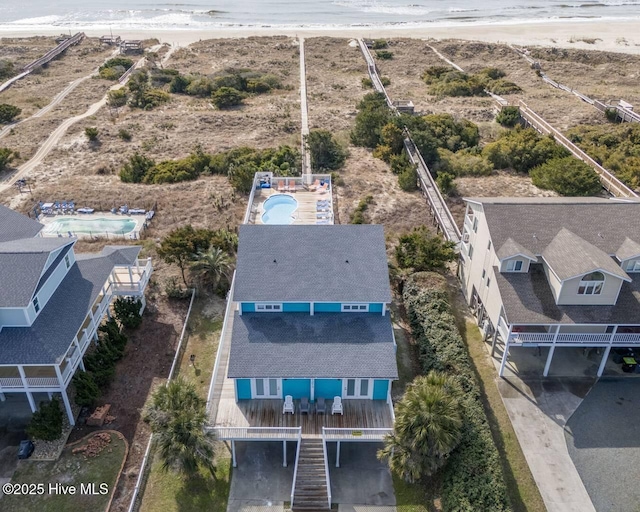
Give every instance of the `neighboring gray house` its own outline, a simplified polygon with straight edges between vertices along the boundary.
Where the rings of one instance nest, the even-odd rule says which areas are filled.
[[[107,246],[100,254],[74,254],[75,238],[47,238],[38,236],[43,225],[4,206],[0,206],[0,400],[5,401],[7,393],[18,393],[25,396],[34,412],[37,407],[35,393],[61,393],[70,424],[74,424],[67,388],[77,368],[84,368],[82,359],[92,339],[97,340],[97,329],[108,312],[114,296],[140,296],[144,308],[144,292],[152,270],[150,259],[138,260],[140,246]]]
[[[574,198],[467,198],[459,271],[464,293],[486,335],[493,336],[493,349],[499,341],[505,345],[500,372],[502,377],[510,347],[550,347],[543,375],[548,374],[556,347],[601,347],[605,349],[597,374],[601,376],[612,347],[640,346],[640,201],[628,199]]]

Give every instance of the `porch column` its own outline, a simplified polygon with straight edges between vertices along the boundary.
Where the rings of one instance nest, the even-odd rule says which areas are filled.
[[[283,467],[287,467],[287,441],[285,440],[283,440]]]
[[[310,302],[310,316],[314,316],[314,304],[315,304],[314,302]]]
[[[128,266],[128,274],[129,272],[130,282],[132,286],[134,282],[133,278],[133,275],[131,266]]]
[[[6,399],[6,397],[4,393],[2,392],[0,392],[0,402],[4,402]]]
[[[337,468],[341,466],[339,464],[340,458],[340,450],[341,442],[339,441],[337,441],[336,458],[336,466]]]
[[[597,376],[597,377],[601,377],[603,373],[605,367],[610,353],[611,348],[611,344],[605,348],[605,350],[603,356],[598,369]]]
[[[37,407],[34,400],[31,392],[29,391],[28,384],[24,370],[23,365],[18,365],[18,369],[21,379],[24,389],[25,387],[27,397],[31,408],[32,412],[37,412]]]
[[[54,366],[56,373],[60,386],[60,390],[69,421],[70,425],[73,426],[75,425],[75,420],[66,389],[63,383],[63,379],[58,365]]]
[[[547,377],[549,372],[550,366],[555,349],[556,345],[554,344],[555,345],[551,345],[544,369],[543,374],[544,377]],[[556,332],[556,336],[557,338],[557,334]]]
[[[315,380],[316,379],[312,378],[310,380],[310,401],[313,402],[315,401]]]
[[[232,465],[234,468],[237,467],[236,457],[235,442],[234,440],[231,441],[232,455]]]
[[[382,303],[382,316],[385,316],[386,314],[386,303]]]
[[[499,373],[499,377],[503,377],[504,370],[506,363],[508,355],[509,345],[509,340],[511,332],[511,328],[510,327],[507,339],[505,342],[504,351],[502,357]]]

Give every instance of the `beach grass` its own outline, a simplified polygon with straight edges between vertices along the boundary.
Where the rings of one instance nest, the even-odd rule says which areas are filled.
[[[215,457],[214,462],[216,466],[215,479],[201,467],[199,474],[189,476],[172,471],[165,471],[162,467],[162,461],[157,457],[153,457],[140,508],[141,512],[174,512],[190,510],[204,510],[216,512],[226,511],[231,479],[231,459],[228,451],[222,443],[216,443]],[[175,374],[194,384],[199,395],[206,400],[211,379],[222,327],[222,318],[217,315],[212,315],[207,311],[213,303],[219,304],[224,300],[217,298],[198,298],[194,303],[187,327],[187,335],[185,345],[179,358]],[[191,355],[195,355],[195,361],[191,362]],[[220,312],[225,310],[220,306]]]

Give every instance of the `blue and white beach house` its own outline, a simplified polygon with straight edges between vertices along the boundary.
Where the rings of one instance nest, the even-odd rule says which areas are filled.
[[[288,195],[294,196],[297,210],[284,225],[265,225],[262,205],[266,199],[287,195],[276,191],[260,189],[250,200],[245,224],[240,226],[237,266],[231,290],[209,398],[210,427],[219,438],[231,442],[234,466],[236,462],[235,441],[282,441],[284,465],[287,461],[287,441],[297,441],[291,501],[294,509],[327,509],[331,503],[331,490],[326,450],[328,442],[337,442],[336,466],[340,462],[340,442],[380,442],[392,429],[394,420],[390,386],[398,377],[395,340],[389,311],[391,296],[383,227],[378,225],[333,225],[332,216],[318,223],[316,210],[331,211],[330,180],[326,176],[324,190],[313,186],[316,176],[298,181]],[[272,183],[284,183],[278,177],[270,179]]]
[[[92,340],[97,340],[97,329],[109,311],[112,300],[117,296],[129,296],[140,297],[144,309],[144,292],[152,270],[151,261],[138,259],[140,246],[107,246],[100,254],[76,254],[74,248],[77,238],[47,238],[38,236],[44,225],[3,206],[0,206],[0,397],[2,414],[11,414],[12,408],[19,409],[25,399],[34,412],[39,401],[55,394],[61,394],[70,423],[74,425],[74,417],[67,389],[78,367],[84,369],[82,359]]]

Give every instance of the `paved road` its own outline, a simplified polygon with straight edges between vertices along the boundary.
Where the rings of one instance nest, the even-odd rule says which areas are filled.
[[[640,466],[638,462],[640,458],[640,379],[630,377],[601,379],[593,388],[567,423],[565,434],[568,451],[598,512],[635,512],[640,510]]]

